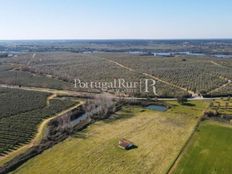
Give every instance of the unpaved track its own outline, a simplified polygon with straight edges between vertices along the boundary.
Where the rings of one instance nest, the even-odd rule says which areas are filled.
[[[10,159],[16,155],[17,155],[24,152],[29,148],[39,143],[43,136],[44,129],[45,129],[49,121],[54,118],[58,117],[66,113],[79,106],[83,104],[83,102],[81,102],[77,104],[57,114],[56,115],[46,119],[39,125],[38,130],[38,131],[35,136],[31,141],[30,143],[26,144],[19,148],[5,155],[0,157],[0,165],[2,160],[3,161],[7,158],[9,157]],[[47,107],[50,103],[50,100],[54,99],[57,95],[64,95],[73,96],[84,97],[89,96],[87,97],[92,97],[97,94],[92,94],[73,91],[63,90],[59,90],[46,88],[32,87],[28,87],[24,86],[22,87],[11,85],[4,84],[0,84],[0,87],[4,88],[17,89],[32,91],[41,92],[51,93],[51,94],[47,99]]]
[[[14,158],[16,156],[23,153],[30,148],[39,144],[43,137],[45,133],[47,125],[48,125],[49,121],[57,117],[61,116],[85,103],[82,101],[78,101],[80,102],[71,107],[67,109],[60,112],[53,116],[43,120],[42,122],[38,127],[37,132],[33,139],[30,142],[30,143],[24,145],[15,150],[12,151],[5,155],[0,157],[0,165],[2,165],[1,163],[6,160],[7,161]],[[56,97],[54,95],[54,94],[49,97]],[[53,98],[49,98],[51,99]],[[7,159],[8,158],[10,159]]]
[[[18,149],[9,153],[6,155],[2,157],[0,157],[0,165],[6,161],[13,158],[18,155],[25,152],[25,151],[31,147],[36,145],[39,143],[43,136],[47,125],[50,120],[54,118],[62,115],[83,104],[83,102],[80,102],[80,103],[61,112],[57,114],[56,115],[44,120],[39,126],[38,129],[38,131],[33,139],[30,143],[24,145]],[[0,84],[0,87],[6,88],[19,89],[33,91],[44,92],[51,93],[47,100],[47,105],[49,105],[50,101],[58,95],[81,96],[90,96],[92,97],[98,94],[92,94],[80,92],[64,90],[59,90],[46,88],[30,87],[22,87],[11,85],[4,84]],[[196,98],[191,98],[188,100],[204,100],[221,99],[219,98],[206,98],[194,97]],[[174,98],[158,98],[158,100],[168,101],[169,100],[177,100]],[[126,97],[124,98],[127,99],[132,99],[143,100],[147,98]]]
[[[64,90],[59,90],[47,88],[28,87],[24,86],[25,87],[13,86],[15,85],[0,84],[0,87],[4,88],[19,89],[32,91],[43,92],[51,93],[53,95],[49,96],[52,97],[52,98],[58,95],[64,95],[80,97],[93,97],[98,95],[100,94],[92,93],[80,92]],[[207,98],[201,97],[197,96],[199,97],[194,97],[187,99],[190,100],[209,100],[216,99],[220,99],[223,97],[217,97]],[[157,100],[163,101],[178,100],[175,98],[159,98],[155,97],[154,99],[159,99]],[[147,98],[129,97],[124,97],[124,99],[129,99],[146,100]],[[121,97],[114,96],[116,97],[114,98],[118,98],[120,99]]]
[[[219,87],[215,89],[210,91],[209,93],[216,92],[220,90],[221,89],[222,89],[227,86],[231,84],[232,84],[232,81],[230,80],[228,80],[228,82]]]
[[[220,86],[215,89],[214,89],[207,93],[209,93],[215,92],[227,86],[232,83],[232,80],[229,79],[225,77],[220,76],[220,78],[228,82],[226,82],[226,83]],[[210,61],[211,63],[217,66],[224,68],[229,68],[225,66],[218,63],[214,61]]]
[[[35,87],[21,86],[21,87],[16,85],[0,84],[0,87],[4,88],[19,89],[31,91],[35,91],[40,92],[50,93],[58,95],[63,95],[74,96],[78,96],[76,97],[80,96],[81,98],[81,96],[85,97],[87,96],[91,97],[97,95],[96,93],[79,92],[75,91],[64,90],[60,90],[48,88]]]
[[[47,106],[51,105],[50,104],[50,100],[55,99],[53,98],[57,97],[57,94],[54,94],[50,95],[47,99]]]
[[[160,78],[150,74],[143,72],[142,74],[145,76],[161,82],[169,86],[174,87],[181,90],[185,91],[189,93],[194,97],[199,97],[198,94],[194,93],[193,91],[187,90],[187,89],[174,84],[164,80],[160,79]],[[120,67],[132,72],[137,72],[137,71],[131,68],[117,62],[106,58],[102,58],[107,61],[115,64],[119,66],[120,66]]]
[[[214,61],[210,61],[211,63],[215,65],[220,67],[224,67],[224,66]]]

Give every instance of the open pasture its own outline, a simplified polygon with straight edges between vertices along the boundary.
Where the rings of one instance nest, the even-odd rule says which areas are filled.
[[[13,173],[21,174],[34,173],[34,174],[41,173],[55,174],[56,173],[95,173],[99,171],[102,173],[153,173],[157,174],[166,172],[191,134],[201,115],[203,110],[208,104],[202,101],[191,102],[192,105],[181,106],[174,101],[168,103],[173,107],[165,112],[152,111],[139,107],[125,107],[114,115],[112,119],[98,122],[90,126],[81,132],[78,132],[68,139],[30,160]],[[138,148],[127,151],[118,147],[118,142],[120,138],[125,138],[136,144]]]
[[[177,174],[208,174],[212,173],[217,174],[228,174],[232,172],[231,159],[232,161],[232,145],[231,147],[232,139],[232,127],[210,121],[206,121],[201,124],[198,131],[197,130],[188,148],[179,163],[174,173]]]

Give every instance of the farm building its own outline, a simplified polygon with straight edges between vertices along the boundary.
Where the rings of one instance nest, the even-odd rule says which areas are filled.
[[[120,141],[119,139],[119,147],[123,149],[128,150],[133,149],[138,147],[132,142],[125,139],[121,139]]]

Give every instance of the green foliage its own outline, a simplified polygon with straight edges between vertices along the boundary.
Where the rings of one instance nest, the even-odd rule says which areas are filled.
[[[181,106],[175,101],[171,101],[169,104],[173,107],[165,112],[158,112],[149,110],[145,110],[141,107],[136,107],[130,106],[124,107],[114,115],[114,117],[107,121],[101,121],[91,125],[84,130],[71,137],[25,163],[24,165],[17,169],[14,173],[21,174],[29,174],[33,170],[33,174],[46,173],[95,173],[99,171],[102,174],[114,173],[113,174],[147,173],[164,174],[178,154],[180,150],[186,142],[198,120],[195,118],[201,116],[203,109],[208,106],[202,101],[189,102],[195,107]],[[121,138],[125,138],[136,144],[139,148],[129,151],[125,151],[118,147],[118,142]]]
[[[232,115],[232,101],[227,99],[223,100],[215,100],[211,102],[209,107],[211,108],[208,108],[216,112],[219,112],[219,114],[224,115]]]
[[[221,66],[214,63],[215,60],[211,58],[207,57],[181,57],[165,58],[144,56],[134,56],[125,54],[117,55],[111,54],[103,55],[103,56],[116,61],[120,63],[136,70],[140,72],[145,72],[153,75],[168,82],[170,82],[176,85],[199,93],[203,92],[207,93],[221,86],[227,82],[227,79],[232,79],[232,69],[229,67]],[[232,65],[232,60],[230,59],[226,62],[230,62]],[[226,93],[229,94],[226,90],[222,90]],[[184,58],[186,61],[181,60]]]
[[[25,54],[18,57],[9,59],[7,63],[19,64],[23,65],[22,71],[0,71],[0,83],[19,84],[29,86],[38,86],[54,88],[65,88],[74,90],[73,83],[74,79],[78,78],[86,82],[95,81],[111,81],[114,79],[122,78],[128,81],[137,81],[148,77],[141,73],[146,73],[182,88],[186,89],[209,96],[227,96],[232,93],[232,84],[215,91],[214,90],[220,87],[232,79],[232,60],[228,59],[224,60],[212,58],[206,56],[202,57],[198,57],[184,56],[167,58],[161,57],[138,56],[120,53],[113,53],[81,54],[66,52],[60,52],[58,53],[52,52],[50,53],[37,53],[35,57],[32,60],[32,54]],[[157,85],[157,91],[159,96],[164,97],[173,97],[183,95],[189,95],[186,91],[176,87],[168,85],[158,80]],[[113,60],[136,71],[131,71],[107,60]],[[137,94],[142,97],[151,96],[155,97],[151,92],[149,93],[143,93]],[[90,89],[85,91],[93,92],[97,90]],[[84,90],[80,88],[79,91]],[[47,77],[48,74],[50,78]]]
[[[48,94],[41,93],[28,91],[18,90],[10,90],[12,89],[3,90],[1,89],[0,97],[2,102],[0,106],[1,107],[0,126],[0,154],[16,148],[22,144],[27,143],[33,136],[36,132],[38,124],[44,119],[50,116],[52,116],[58,113],[74,104],[74,102],[67,99],[60,100],[59,98],[50,100],[49,104],[47,106],[46,99]],[[15,101],[14,97],[15,95]]]
[[[224,97],[232,96],[232,83],[224,87],[212,92],[212,93],[209,94],[212,96],[226,96]]]
[[[23,71],[14,69],[11,65],[3,63],[0,63],[0,83],[4,84],[17,85],[31,86],[38,87],[44,87],[58,89],[66,89],[72,87],[73,87],[73,85],[69,83],[53,78],[49,78],[49,77],[38,74],[34,74],[30,72]],[[7,61],[12,61],[13,58],[12,58]]]
[[[138,82],[142,79],[148,78],[139,72],[130,71],[115,64],[104,59],[105,55],[108,58],[104,53],[104,55],[98,54],[97,55],[66,53],[41,53],[36,55],[36,59],[31,62],[30,68],[26,70],[39,74],[47,75],[48,74],[61,80],[64,81],[73,83],[74,78],[78,78],[86,82],[95,81],[95,82],[104,81],[112,81],[115,79],[124,79],[129,82]],[[186,91],[167,85],[161,82],[157,82],[157,92],[159,96],[164,97],[173,97],[179,95],[189,95]],[[14,62],[24,64],[32,59],[30,53],[28,55],[24,55],[19,58],[15,59]],[[154,97],[153,91],[149,89],[150,93],[146,93],[134,94],[143,97],[149,96]],[[112,57],[116,56],[116,57],[121,55],[116,53],[112,55]],[[129,61],[133,64],[133,60]],[[78,89],[80,91],[84,89]],[[90,89],[89,91],[94,91]]]
[[[182,96],[178,97],[177,96],[177,101],[178,103],[183,105],[184,104],[188,101],[186,97]]]
[[[4,118],[2,117],[7,117],[20,113],[37,109],[42,108],[46,106],[46,101],[49,94],[47,93],[36,92],[13,89],[0,88],[0,108],[1,112],[0,119]]]

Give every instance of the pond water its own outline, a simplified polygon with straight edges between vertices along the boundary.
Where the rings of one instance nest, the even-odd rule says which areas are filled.
[[[159,105],[150,105],[145,107],[146,109],[158,111],[163,112],[167,110],[167,107]]]

